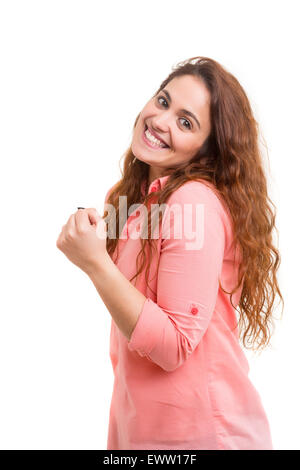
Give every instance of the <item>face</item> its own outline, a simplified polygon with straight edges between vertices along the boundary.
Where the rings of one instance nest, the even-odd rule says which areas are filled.
[[[132,151],[136,158],[150,165],[149,174],[151,181],[160,176],[165,167],[175,167],[179,164],[189,161],[201,147],[204,142],[209,135],[211,130],[210,115],[210,94],[201,80],[195,76],[185,75],[171,80],[162,91],[148,101],[141,112],[134,131],[132,143]]]

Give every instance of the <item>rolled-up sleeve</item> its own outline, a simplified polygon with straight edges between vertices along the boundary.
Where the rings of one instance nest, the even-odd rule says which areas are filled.
[[[168,201],[162,220],[162,236],[157,285],[157,303],[147,297],[128,344],[128,348],[158,365],[166,371],[171,371],[181,366],[189,357],[200,342],[210,322],[216,303],[223,262],[226,236],[223,209],[214,191],[201,182],[191,181],[182,186],[172,194]]]

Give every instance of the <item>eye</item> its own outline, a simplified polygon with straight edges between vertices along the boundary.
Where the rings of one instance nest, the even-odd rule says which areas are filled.
[[[168,102],[161,96],[160,95],[157,99],[158,102],[161,102],[158,100],[162,99],[166,104]]]
[[[188,129],[192,129],[190,128],[192,127],[190,122],[186,119],[184,118],[179,118],[182,119],[188,123],[189,125]],[[184,127],[186,127],[185,125]]]
[[[183,126],[186,127],[188,129],[192,129],[192,125],[191,124],[188,120],[184,118],[179,118],[182,119],[188,123],[188,128],[187,126]],[[161,98],[162,99],[164,103],[165,102],[167,106],[168,104],[166,100],[163,96],[159,96],[157,99],[158,102],[160,103]],[[163,107],[166,107],[164,104]]]

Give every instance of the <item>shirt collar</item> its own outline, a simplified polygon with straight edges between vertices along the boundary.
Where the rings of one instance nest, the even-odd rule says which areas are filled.
[[[162,188],[163,188],[167,181],[170,175],[166,175],[156,179],[151,183],[148,189],[148,193],[147,194],[158,191]],[[145,195],[145,191],[147,180],[148,179],[144,179],[141,185],[141,193],[144,197]]]

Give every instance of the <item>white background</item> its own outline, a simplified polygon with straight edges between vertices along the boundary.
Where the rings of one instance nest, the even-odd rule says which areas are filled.
[[[119,163],[131,140],[134,121],[138,113],[176,63],[187,58],[200,55],[215,59],[236,76],[247,93],[268,149],[270,196],[277,208],[278,245],[282,258],[279,274],[280,286],[285,299],[284,319],[277,321],[271,347],[258,356],[246,351],[250,364],[250,376],[260,395],[269,420],[275,449],[300,449],[299,427],[299,258],[298,250],[299,234],[298,210],[299,190],[299,45],[297,1],[156,1],[15,1],[0,1],[0,104],[1,204],[0,445],[1,449],[106,449],[110,399],[112,391],[113,375],[109,357],[110,315],[87,275],[68,260],[55,245],[62,226],[78,206],[94,207],[102,214],[105,193],[120,177]],[[281,306],[274,313],[280,318]]]

